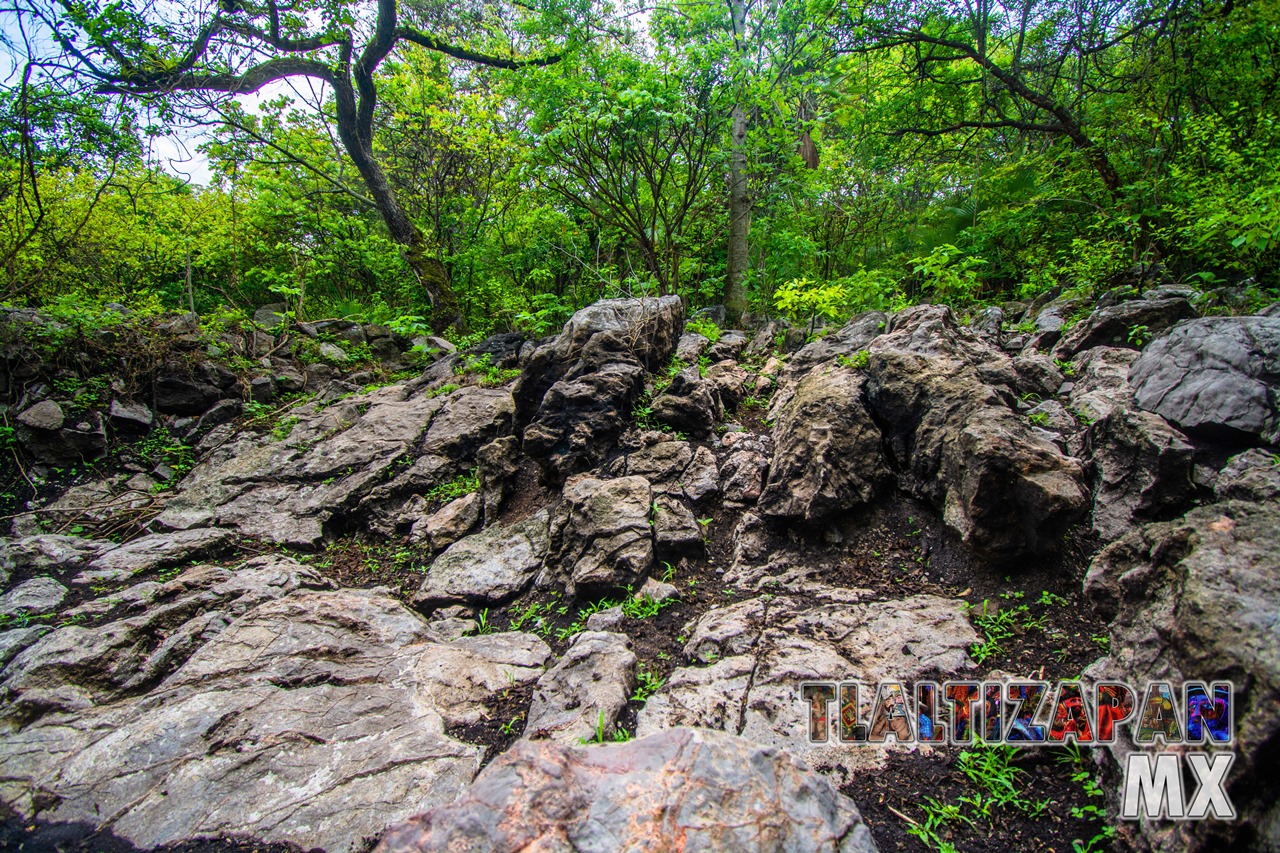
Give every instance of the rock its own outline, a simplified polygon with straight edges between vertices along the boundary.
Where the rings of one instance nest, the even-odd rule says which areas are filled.
[[[1029,409],[1025,413],[1029,422],[1058,433],[1071,433],[1079,428],[1079,423],[1058,400],[1049,399],[1044,401]]]
[[[587,618],[585,625],[587,631],[608,632],[619,632],[626,619],[621,604],[595,612]]]
[[[655,443],[627,456],[624,468],[626,474],[643,477],[652,483],[665,483],[678,480],[688,467],[694,455],[689,442],[674,440]]]
[[[86,705],[71,713],[49,714],[0,735],[0,758],[7,771],[0,797],[22,816],[99,826],[107,822],[114,833],[143,848],[204,836],[235,834],[340,853],[356,850],[388,824],[457,799],[479,769],[482,750],[444,736],[444,725],[487,713],[484,703],[495,692],[539,677],[549,649],[531,634],[492,635],[442,642],[426,622],[383,593],[360,590],[329,592],[301,590],[257,605],[211,637],[198,638],[186,661],[149,694]],[[23,652],[6,672],[6,684],[29,670],[21,662],[69,628],[63,628]]]
[[[636,657],[625,634],[586,631],[576,635],[560,660],[540,677],[535,688],[524,735],[531,740],[549,739],[568,744],[594,740],[602,730],[605,740],[613,737],[618,716],[625,708],[635,686]]]
[[[441,807],[387,831],[375,853],[435,850],[467,851],[598,850],[678,849],[692,853],[727,850],[755,853],[770,851],[869,853],[877,849],[853,802],[838,793],[833,785],[784,752],[716,732],[680,729],[616,746],[578,748],[558,743],[522,741],[487,767],[457,802]]]
[[[1144,821],[1132,825],[1130,844],[1139,849],[1201,851],[1232,849],[1266,849],[1280,840],[1274,820],[1278,790],[1274,764],[1275,747],[1280,738],[1280,625],[1274,616],[1280,609],[1280,509],[1277,505],[1230,501],[1194,509],[1178,521],[1145,525],[1104,549],[1094,560],[1085,578],[1085,593],[1110,621],[1111,654],[1086,669],[1086,679],[1116,679],[1140,686],[1153,681],[1229,681],[1234,683],[1235,760],[1225,786],[1239,814],[1238,821]],[[1121,765],[1134,747],[1124,726],[1110,752]]]
[[[73,583],[87,584],[103,580],[120,581],[139,574],[225,553],[234,545],[235,537],[231,531],[217,528],[209,528],[148,535],[107,551],[89,562],[85,571],[73,579]]]
[[[0,597],[0,617],[11,617],[23,614],[34,616],[52,613],[56,611],[68,594],[68,588],[49,577],[38,577],[27,580]]]
[[[339,345],[329,342],[322,342],[318,348],[318,352],[321,358],[332,364],[344,364],[349,363],[350,359],[346,352]]]
[[[1274,455],[1258,449],[1252,449],[1231,458],[1214,483],[1213,488],[1219,500],[1247,500],[1262,503],[1280,500],[1280,467]]]
[[[495,520],[519,470],[519,440],[513,436],[504,436],[484,445],[476,452],[477,474],[479,481],[484,523],[489,524]]]
[[[1128,378],[1139,406],[1162,416],[1186,432],[1221,440],[1280,442],[1280,317],[1208,317],[1179,324],[1166,336],[1152,343],[1133,364]]]
[[[482,501],[478,493],[471,493],[448,503],[428,517],[413,525],[411,541],[427,541],[432,549],[444,549],[466,536],[481,519]]]
[[[668,494],[659,494],[654,499],[652,508],[653,514],[653,529],[656,554],[659,558],[671,560],[686,556],[700,556],[704,549],[704,538],[702,529],[691,510],[680,499]]]
[[[1179,297],[1150,300],[1131,300],[1099,308],[1064,334],[1053,350],[1054,358],[1068,359],[1087,349],[1100,346],[1137,346],[1131,335],[1136,327],[1146,327],[1141,338],[1150,340],[1176,323],[1196,316],[1195,310],[1187,299]]]
[[[154,414],[145,404],[135,401],[121,400],[117,398],[112,400],[109,410],[109,419],[113,428],[119,432],[125,433],[140,434],[149,431],[154,422]]]
[[[969,325],[975,333],[993,343],[997,346],[1001,346],[1002,331],[1004,320],[1004,310],[998,306],[989,306],[973,318]]]
[[[65,420],[64,412],[59,404],[52,400],[44,400],[19,413],[17,419],[19,423],[32,429],[51,432],[61,429]]]
[[[891,476],[881,448],[881,435],[864,404],[865,375],[853,369],[828,367],[813,370],[801,380],[790,399],[778,415],[773,432],[775,450],[766,485],[760,499],[759,511],[769,517],[817,521],[868,502]]]
[[[735,361],[739,358],[749,342],[748,338],[742,331],[734,330],[724,330],[718,340],[711,345],[708,351],[708,355],[711,361],[716,363],[728,360]]]
[[[1128,380],[1129,368],[1138,355],[1133,350],[1105,347],[1097,347],[1086,352],[1076,359],[1072,366],[1076,379],[1069,392],[1069,402],[1072,411],[1079,414],[1088,423],[1107,416],[1116,406],[1133,407],[1133,392]]]
[[[33,573],[64,573],[78,571],[99,555],[119,546],[112,542],[57,534],[42,534],[14,540],[6,544],[0,541],[0,555],[10,566],[10,571],[25,571]]]
[[[661,603],[680,598],[679,590],[674,585],[651,578],[647,578],[642,586],[635,594],[637,600],[647,599],[656,603]]]
[[[0,672],[19,653],[53,629],[48,626],[41,625],[24,628],[11,628],[0,632]]]
[[[880,311],[869,311],[854,316],[841,329],[822,337],[805,346],[792,356],[787,369],[788,375],[798,376],[818,364],[835,360],[842,356],[848,358],[867,348],[870,342],[886,330],[889,316]]]
[[[198,420],[194,430],[196,434],[204,434],[225,423],[229,423],[239,417],[243,408],[241,401],[233,399],[226,399],[216,403],[207,410]]]
[[[539,460],[546,480],[560,482],[575,473],[587,470],[602,460],[607,448],[613,444],[625,428],[632,409],[643,388],[644,370],[638,363],[616,362],[571,380],[556,382],[543,397],[535,419],[524,432],[524,451]]]
[[[751,378],[750,374],[734,361],[722,361],[712,365],[707,369],[705,379],[714,386],[715,392],[725,410],[735,410],[744,398]]]
[[[751,437],[732,445],[733,449],[720,465],[720,491],[726,505],[739,507],[753,505],[762,495],[769,466],[769,448],[750,433],[727,433],[725,439],[735,435]]]
[[[797,595],[765,596],[714,609],[684,627],[686,655],[711,666],[680,666],[672,673],[664,689],[650,698],[638,716],[638,736],[685,725],[717,729],[744,736],[757,745],[787,747],[797,755],[819,758],[823,748],[808,743],[806,709],[797,699],[797,685],[806,680],[837,680],[851,673],[866,684],[888,679],[910,681],[932,671],[959,674],[973,667],[966,650],[979,639],[968,621],[963,600],[921,594],[897,601],[862,601],[856,591],[809,586]],[[865,760],[876,761],[876,749]]]
[[[685,471],[681,482],[685,495],[696,504],[719,494],[719,471],[714,454],[707,447],[698,447],[694,452],[692,459]]]
[[[155,381],[153,390],[156,409],[166,414],[196,416],[203,413],[222,397],[222,391],[215,385],[182,374],[179,368],[168,368]]]
[[[682,335],[679,339],[673,356],[680,361],[691,365],[696,364],[710,344],[710,340],[701,334],[689,332]]]
[[[1117,406],[1103,418],[1091,425],[1085,435],[1087,456],[1094,481],[1093,529],[1105,541],[1113,540],[1132,529],[1135,524],[1167,518],[1185,508],[1193,493],[1192,473],[1194,462],[1194,449],[1184,436],[1158,416],[1123,406]]]
[[[249,385],[250,398],[255,402],[262,403],[268,403],[275,399],[276,393],[274,381],[270,377],[259,376],[251,379]]]
[[[284,322],[284,315],[287,310],[287,305],[282,302],[265,304],[258,308],[253,315],[253,322],[264,328],[271,329],[278,327]]]
[[[650,518],[652,494],[648,481],[641,477],[631,476],[604,481],[584,474],[567,480],[563,490],[563,500],[550,521],[551,541],[549,565],[556,567],[554,575],[562,579],[571,595],[580,587],[606,586],[619,587],[633,584],[647,573],[653,561],[654,546]]]
[[[548,512],[543,510],[525,521],[506,527],[490,527],[476,534],[459,539],[432,563],[413,603],[418,606],[461,601],[478,604],[497,603],[524,590],[541,568],[548,548]]]
[[[696,365],[679,372],[665,392],[652,401],[652,417],[656,421],[678,431],[683,431],[698,436],[707,436],[723,414],[723,408],[715,384],[702,378]]]
[[[1049,356],[1036,354],[1014,356],[1013,365],[1023,381],[1022,390],[1026,393],[1032,393],[1043,399],[1057,394],[1065,378],[1062,372]]]

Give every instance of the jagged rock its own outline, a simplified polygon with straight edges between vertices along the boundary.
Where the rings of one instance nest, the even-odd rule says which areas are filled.
[[[997,346],[1001,346],[1002,332],[1004,320],[1004,310],[999,306],[989,306],[972,318],[969,327],[978,335]]]
[[[634,583],[646,574],[653,561],[653,539],[650,518],[652,494],[648,481],[641,477],[631,476],[604,481],[584,474],[567,480],[563,490],[563,500],[552,517],[549,564],[556,566],[554,574],[563,579],[571,595],[580,586],[623,586]]]
[[[1166,336],[1152,343],[1133,364],[1129,376],[1138,405],[1162,416],[1183,430],[1215,438],[1255,440],[1280,444],[1280,317],[1210,317],[1179,324]]]
[[[626,621],[626,617],[621,605],[616,605],[592,614],[587,618],[585,625],[587,631],[608,632],[618,632]]]
[[[51,613],[56,611],[68,594],[68,588],[49,577],[38,577],[27,580],[0,597],[0,617],[8,617],[20,614],[33,616]]]
[[[40,625],[26,628],[11,628],[0,632],[0,672],[20,652],[52,630],[50,626]]]
[[[251,609],[215,636],[199,638],[185,662],[151,693],[42,716],[0,736],[0,757],[7,771],[0,797],[19,814],[97,826],[109,820],[111,830],[141,848],[224,832],[346,853],[389,824],[458,798],[479,768],[482,750],[445,737],[443,725],[487,713],[483,703],[492,693],[538,677],[550,650],[533,635],[492,635],[442,642],[425,621],[378,591],[297,591]],[[23,661],[69,628],[63,628],[21,653],[6,673],[30,674]],[[94,676],[101,668],[87,667],[80,674]]]
[[[672,584],[657,580],[653,578],[647,578],[642,586],[633,596],[638,600],[647,599],[656,603],[660,603],[680,598],[679,590]]]
[[[1025,413],[1030,423],[1042,426],[1046,429],[1059,433],[1069,433],[1079,429],[1079,423],[1058,400],[1049,399],[1040,403],[1030,409]]]
[[[339,345],[329,342],[322,342],[318,348],[319,356],[332,364],[346,364],[350,359],[346,352]]]
[[[625,462],[625,474],[640,476],[655,484],[678,480],[688,467],[694,455],[689,442],[675,440],[657,442],[627,456]]]
[[[1194,449],[1184,436],[1158,416],[1118,405],[1108,415],[1091,425],[1085,435],[1089,465],[1094,478],[1093,530],[1106,541],[1118,538],[1138,523],[1162,519],[1185,507],[1193,493],[1192,472],[1194,461]]]
[[[112,399],[109,410],[109,417],[112,427],[119,432],[139,434],[150,430],[154,422],[154,414],[145,404],[135,401]]]
[[[433,549],[444,549],[466,536],[481,519],[482,501],[478,493],[471,493],[448,503],[429,516],[413,524],[410,537],[411,541],[428,542]]]
[[[73,583],[91,583],[103,580],[118,581],[149,571],[168,567],[203,558],[218,556],[225,552],[234,544],[235,536],[230,530],[209,528],[148,535],[112,549],[91,560],[84,571],[74,579]]]
[[[736,361],[750,341],[742,331],[736,330],[724,330],[718,340],[711,345],[707,353],[712,362],[720,362],[728,360]]]
[[[559,482],[574,474],[590,468],[601,460],[606,450],[624,430],[632,409],[643,388],[645,370],[635,362],[615,362],[571,380],[563,380],[552,386],[543,397],[535,420],[524,432],[524,451],[539,460],[548,481]]]
[[[766,475],[770,466],[771,440],[767,444],[754,434],[743,432],[725,434],[721,443],[731,450],[720,466],[720,491],[726,504],[734,506],[747,506],[755,503],[763,493]]]
[[[681,483],[686,496],[696,504],[719,494],[719,472],[715,456],[707,447],[700,447],[695,450],[691,461],[685,470]]]
[[[200,415],[221,398],[222,392],[217,386],[182,374],[174,369],[161,375],[154,382],[154,397],[156,409],[166,414],[183,415]]]
[[[27,420],[36,423],[54,424],[62,409],[52,401],[46,400],[19,415],[18,437],[26,451],[37,461],[53,465],[72,465],[95,459],[105,452],[107,441],[106,431],[101,413],[96,411],[85,412],[78,421],[54,429],[34,428],[22,420],[23,415],[34,413]],[[46,404],[57,411],[45,408]]]
[[[262,403],[268,403],[275,399],[276,391],[274,382],[270,377],[260,376],[251,379],[249,385],[250,398],[255,402]]]
[[[1131,334],[1136,327],[1145,327],[1144,337],[1148,340],[1179,322],[1196,316],[1195,310],[1187,299],[1179,297],[1151,300],[1132,300],[1098,308],[1086,318],[1067,331],[1052,351],[1055,358],[1068,359],[1085,350],[1100,346],[1124,347],[1133,345]]]
[[[479,495],[482,501],[484,524],[492,523],[496,518],[519,470],[518,456],[519,452],[519,440],[513,436],[504,436],[485,445],[476,452],[477,473],[480,483]]]
[[[1232,849],[1272,849],[1280,840],[1280,823],[1276,822],[1280,783],[1274,771],[1274,756],[1280,737],[1280,625],[1274,616],[1280,609],[1280,507],[1273,503],[1228,502],[1196,508],[1178,521],[1145,525],[1106,548],[1094,560],[1085,579],[1085,593],[1110,621],[1111,654],[1086,669],[1086,679],[1117,679],[1140,686],[1152,681],[1232,681],[1235,686],[1235,762],[1225,785],[1240,815],[1236,821],[1144,821],[1130,825],[1130,843],[1139,849],[1201,851]],[[1123,727],[1111,754],[1120,762],[1135,748]]]
[[[1133,392],[1128,380],[1130,366],[1137,357],[1137,353],[1131,350],[1107,347],[1099,347],[1088,350],[1073,362],[1074,380],[1069,396],[1070,409],[1079,414],[1086,420],[1091,422],[1107,416],[1115,407],[1133,407]]]
[[[651,697],[638,716],[638,736],[685,725],[719,729],[743,736],[760,745],[786,747],[799,756],[814,755],[816,747],[808,743],[805,709],[797,699],[797,686],[804,680],[832,680],[854,675],[867,684],[889,679],[911,681],[928,672],[960,673],[973,668],[966,650],[979,639],[967,620],[964,601],[923,594],[896,601],[867,601],[858,591],[809,586],[802,594],[762,597],[711,610],[684,628],[686,654],[693,660],[711,664],[678,667],[663,690]]]
[[[1232,457],[1219,475],[1213,487],[1219,500],[1246,500],[1259,502],[1280,501],[1280,467],[1277,463],[1275,456],[1258,449],[1253,449]]]
[[[687,364],[696,364],[710,344],[709,338],[697,333],[687,332],[679,338],[674,354],[674,358]]]
[[[705,380],[713,385],[717,396],[725,410],[735,410],[744,398],[751,377],[748,372],[734,361],[720,361],[707,368]]]
[[[691,853],[706,851],[872,853],[877,849],[853,802],[839,794],[833,785],[784,752],[715,732],[682,729],[611,747],[575,747],[548,742],[521,742],[486,768],[458,802],[437,808],[387,832],[375,853],[405,853],[428,850],[491,851],[679,849]]]
[[[75,536],[52,534],[41,534],[6,542],[0,539],[0,561],[8,564],[11,570],[45,573],[54,572],[64,573],[80,570],[97,556],[118,546],[113,542],[87,539]]]
[[[665,392],[652,401],[652,415],[655,420],[676,430],[699,436],[708,435],[723,414],[723,408],[714,383],[702,378],[698,366],[692,366],[678,373]]]
[[[1038,354],[1014,356],[1013,365],[1024,382],[1023,386],[1024,392],[1032,393],[1043,398],[1057,394],[1065,379],[1064,375],[1051,358]]]
[[[703,532],[691,510],[679,499],[667,494],[659,494],[653,500],[653,527],[655,547],[658,557],[670,559],[679,557],[700,555],[704,548]]]
[[[19,413],[17,419],[20,424],[35,430],[51,432],[61,429],[65,421],[64,412],[60,405],[52,400],[43,400]]]
[[[593,740],[602,730],[605,739],[612,738],[618,716],[625,708],[635,686],[636,657],[625,634],[586,631],[576,635],[561,659],[540,677],[535,688],[524,735],[532,740],[549,739],[569,744]]]
[[[427,576],[414,598],[415,605],[427,605],[460,601],[481,604],[499,602],[520,592],[528,586],[542,566],[548,547],[548,512],[544,510],[524,521],[507,527],[491,527],[455,542],[427,569]]]
[[[287,304],[282,303],[269,303],[258,308],[253,315],[253,321],[258,325],[268,329],[277,328],[284,320],[284,315],[287,310]]]
[[[851,357],[861,350],[866,349],[870,342],[886,330],[889,317],[881,311],[869,311],[854,316],[839,330],[824,336],[805,346],[793,355],[787,366],[788,375],[798,376],[818,364],[834,360],[841,356]]]
[[[766,484],[758,508],[765,516],[815,521],[870,501],[891,475],[881,449],[881,437],[864,404],[865,375],[853,369],[828,367],[813,370],[801,380],[790,399],[778,415],[773,434],[775,449]]]

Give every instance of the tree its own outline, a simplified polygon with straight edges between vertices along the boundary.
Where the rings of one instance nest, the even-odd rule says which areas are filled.
[[[253,93],[272,82],[302,77],[327,85],[332,93],[337,134],[392,237],[423,284],[432,302],[431,326],[442,331],[459,318],[459,308],[446,270],[398,199],[374,150],[374,118],[378,101],[377,70],[384,60],[404,42],[468,63],[506,69],[551,65],[559,60],[558,54],[519,59],[450,43],[414,26],[394,0],[375,0],[371,21],[359,21],[360,5],[312,0],[282,4],[276,0],[217,0],[216,5],[169,7],[154,5],[76,3],[71,0],[22,0],[21,14],[44,25],[62,52],[70,70],[94,80],[99,94],[172,98],[188,93],[223,97]],[[368,34],[358,41],[356,32],[364,29]],[[168,20],[165,9],[180,20]]]

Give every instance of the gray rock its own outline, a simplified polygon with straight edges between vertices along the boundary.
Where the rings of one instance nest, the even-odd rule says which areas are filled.
[[[330,342],[324,342],[319,345],[318,350],[320,357],[333,364],[344,364],[349,363],[350,359],[346,352],[339,346]]]
[[[542,566],[548,547],[548,512],[544,510],[525,521],[508,527],[491,527],[455,542],[430,566],[422,585],[414,597],[415,604],[425,605],[462,601],[479,604],[500,602],[520,592],[528,586]]]
[[[477,474],[480,481],[480,492],[483,509],[484,523],[489,524],[495,521],[506,497],[515,484],[515,478],[519,470],[519,439],[513,436],[504,436],[484,445],[476,452]]]
[[[253,315],[253,321],[260,326],[268,329],[272,329],[280,325],[284,319],[284,314],[287,310],[287,305],[282,302],[265,304],[258,308]]]
[[[653,528],[656,551],[659,558],[674,559],[701,555],[704,549],[703,531],[692,511],[677,497],[667,494],[659,494],[653,500]]]
[[[576,635],[560,660],[540,677],[535,688],[524,736],[534,740],[548,738],[568,745],[595,739],[602,730],[604,739],[612,739],[618,715],[624,710],[635,686],[636,657],[625,634],[586,631]]]
[[[652,483],[670,482],[679,479],[688,467],[694,455],[689,443],[684,441],[660,441],[627,456],[625,463],[625,474],[644,477]]]
[[[113,542],[87,539],[75,536],[52,534],[41,534],[34,536],[25,537],[6,543],[0,542],[0,551],[4,552],[4,561],[10,565],[12,570],[36,573],[54,573],[63,574],[78,571],[99,555],[118,546]]]
[[[1194,449],[1183,435],[1158,416],[1124,406],[1117,406],[1103,418],[1091,425],[1085,435],[1086,454],[1094,481],[1093,529],[1105,541],[1113,540],[1132,529],[1135,524],[1167,518],[1185,509],[1193,494]]]
[[[158,376],[154,384],[154,397],[156,409],[162,413],[189,416],[200,415],[222,397],[222,390],[215,385],[184,373],[179,366],[165,367],[165,372]]]
[[[750,341],[744,332],[737,330],[724,330],[718,340],[711,345],[707,354],[712,362],[722,362],[728,360],[736,361]]]
[[[1251,449],[1230,459],[1213,484],[1214,492],[1220,500],[1247,500],[1261,503],[1280,501],[1280,466],[1275,455],[1258,449]]]
[[[707,436],[723,414],[723,407],[714,383],[701,377],[698,366],[690,366],[676,375],[664,393],[654,399],[651,406],[653,419],[673,429],[697,436]]]
[[[268,403],[275,399],[276,394],[275,383],[270,377],[261,376],[250,379],[250,396],[253,401],[260,403]]]
[[[1090,680],[1116,679],[1140,686],[1153,681],[1230,681],[1234,683],[1235,761],[1225,786],[1240,816],[1236,821],[1143,821],[1134,825],[1133,844],[1136,849],[1202,851],[1233,849],[1268,849],[1280,840],[1274,821],[1276,794],[1273,747],[1280,739],[1280,627],[1275,617],[1280,607],[1280,508],[1275,503],[1226,502],[1194,509],[1178,521],[1151,524],[1136,530],[1099,553],[1088,570],[1084,591],[1110,621],[1110,655],[1090,666],[1084,676]],[[1123,726],[1119,738],[1109,750],[1119,763],[1135,748]]]
[[[154,422],[154,414],[145,404],[135,401],[117,399],[112,400],[109,411],[109,418],[113,428],[121,432],[144,433],[150,430]]]
[[[0,616],[8,617],[23,614],[32,616],[52,613],[56,611],[68,594],[68,588],[50,577],[38,577],[27,580],[0,597]]]
[[[707,447],[698,447],[694,452],[692,459],[685,470],[681,483],[685,495],[696,504],[719,494],[719,484],[720,476],[715,456]]]
[[[695,364],[710,345],[710,340],[701,334],[688,332],[679,337],[674,355],[675,358],[687,364]]]
[[[1065,376],[1050,357],[1038,354],[1014,356],[1013,366],[1023,380],[1021,390],[1025,393],[1031,393],[1043,398],[1057,394],[1064,381]]]
[[[861,350],[866,349],[872,341],[887,329],[889,316],[879,311],[869,311],[854,316],[843,327],[808,344],[793,355],[787,366],[788,376],[798,376],[818,364],[835,360],[841,356],[851,357]]]
[[[522,850],[593,851],[656,849],[703,853],[707,851],[872,853],[877,849],[853,802],[838,793],[833,785],[784,752],[717,732],[682,729],[615,746],[577,748],[555,743],[522,741],[487,767],[459,800],[387,831],[375,853],[404,853],[426,850],[513,852]]]
[[[1050,399],[1046,400],[1027,410],[1026,415],[1030,423],[1043,426],[1047,429],[1060,433],[1069,433],[1079,429],[1079,423],[1066,409],[1059,401]]]
[[[20,652],[52,630],[50,626],[40,625],[24,628],[12,628],[0,632],[0,672]]]
[[[595,612],[587,618],[585,626],[588,631],[607,632],[619,632],[626,619],[621,604]]]
[[[631,476],[604,481],[587,475],[578,475],[565,482],[562,501],[552,518],[549,563],[553,576],[563,581],[571,595],[581,586],[625,586],[636,582],[647,573],[653,561],[654,549],[650,518],[652,494],[648,481],[641,477]]]
[[[1087,349],[1100,346],[1124,347],[1137,345],[1131,340],[1131,334],[1136,327],[1145,327],[1144,338],[1149,340],[1179,322],[1196,316],[1195,310],[1186,298],[1172,297],[1152,300],[1131,300],[1099,308],[1064,334],[1053,350],[1054,358],[1068,359]]]
[[[766,474],[770,465],[768,451],[761,442],[751,440],[737,443],[719,467],[720,481],[719,490],[726,505],[737,507],[750,506],[759,500],[764,491]],[[725,438],[735,435],[751,435],[747,433],[727,433]]]
[[[1251,317],[1209,317],[1180,324],[1168,335],[1152,343],[1133,364],[1129,377],[1139,407],[1159,414],[1187,432],[1215,438],[1258,440],[1280,444],[1280,318]]]
[[[651,578],[647,578],[642,586],[635,594],[636,599],[646,599],[658,603],[666,602],[680,597],[679,591],[674,585]]]
[[[22,411],[17,418],[19,423],[32,429],[51,432],[61,429],[65,420],[64,412],[59,404],[52,400],[44,400]]]
[[[864,397],[865,376],[855,369],[827,367],[813,370],[803,378],[779,414],[772,434],[776,450],[758,508],[769,517],[817,521],[870,501],[891,475],[881,448],[881,435],[866,408]]]
[[[216,528],[209,528],[148,535],[106,552],[90,561],[84,571],[74,579],[73,583],[90,583],[102,580],[119,581],[145,572],[177,565],[190,561],[222,555],[234,545],[235,536],[232,531]]]
[[[497,691],[538,678],[550,650],[531,634],[487,635],[442,643],[426,622],[386,595],[371,591],[299,591],[258,605],[212,636],[198,636],[184,663],[149,694],[81,706],[73,712],[41,717],[0,734],[0,758],[7,771],[0,797],[20,815],[99,826],[109,822],[112,832],[143,848],[197,837],[232,833],[340,853],[355,850],[388,824],[457,799],[479,769],[482,750],[445,737],[444,726],[490,713],[486,704]],[[22,653],[6,672],[8,687],[32,653],[68,629],[64,627]]]
[[[471,493],[448,503],[429,516],[414,524],[411,533],[411,540],[428,542],[433,549],[444,549],[466,536],[481,519],[482,501],[478,493]]]
[[[1068,395],[1071,410],[1082,415],[1084,419],[1090,422],[1106,417],[1116,406],[1133,408],[1133,393],[1128,378],[1130,368],[1138,354],[1131,350],[1107,347],[1097,347],[1087,351],[1073,362],[1075,380]]]

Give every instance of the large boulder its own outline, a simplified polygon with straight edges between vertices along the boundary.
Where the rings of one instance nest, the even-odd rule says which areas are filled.
[[[589,630],[576,635],[563,656],[540,677],[535,687],[524,736],[531,739],[547,738],[569,744],[614,737],[618,716],[626,707],[635,685],[636,659],[626,635]]]
[[[717,732],[679,728],[629,743],[600,747],[574,747],[548,742],[522,741],[486,768],[457,802],[443,806],[387,831],[375,853],[405,853],[435,850],[508,852],[540,850],[554,851],[666,850],[819,853],[874,853],[876,846],[856,807],[829,782],[781,750]]]
[[[1094,481],[1093,530],[1106,541],[1116,539],[1140,523],[1168,518],[1185,508],[1193,494],[1192,472],[1194,464],[1194,448],[1183,435],[1158,416],[1125,406],[1117,406],[1104,417],[1090,426],[1085,436],[1086,451]]]
[[[853,369],[828,366],[813,370],[804,377],[779,413],[773,430],[774,452],[767,483],[758,503],[761,512],[770,517],[815,521],[870,501],[891,475],[883,453],[881,434],[864,405],[865,375]]]
[[[795,353],[788,362],[787,375],[797,376],[821,363],[833,362],[842,357],[851,358],[869,345],[871,341],[887,329],[889,317],[881,311],[869,311],[854,316],[841,328],[808,344]]]
[[[1064,334],[1053,350],[1054,358],[1068,359],[1085,350],[1099,346],[1140,346],[1143,341],[1151,339],[1180,321],[1195,317],[1196,313],[1190,302],[1180,295],[1150,300],[1146,299],[1131,300],[1099,308]]]
[[[39,718],[13,719],[0,738],[0,762],[5,768],[0,799],[22,817],[103,826],[142,849],[210,835],[234,834],[341,853],[357,850],[389,824],[453,801],[464,792],[480,766],[483,749],[448,738],[444,727],[481,720],[491,695],[539,677],[550,650],[532,634],[503,634],[447,640],[389,596],[375,591],[297,591],[260,604],[210,636],[196,635],[182,665],[148,693],[59,708],[42,706]],[[25,664],[66,627],[21,652],[6,672],[31,673]],[[93,678],[92,665],[67,674]]]
[[[675,376],[666,390],[653,400],[651,408],[654,420],[673,429],[697,436],[706,436],[721,418],[724,410],[716,384],[711,380],[703,378],[697,366],[690,366]]]
[[[1179,324],[1168,335],[1152,343],[1133,364],[1129,377],[1139,407],[1159,414],[1188,433],[1202,434],[1210,438],[1280,443],[1280,317],[1210,317]]]
[[[550,576],[563,583],[571,594],[581,587],[616,587],[636,583],[647,573],[655,555],[651,523],[652,491],[647,480],[636,475],[603,481],[585,474],[568,479],[563,490],[563,499],[551,520],[551,542],[549,560]]]
[[[1139,849],[1199,851],[1232,849],[1273,850],[1280,847],[1280,781],[1275,772],[1275,757],[1280,747],[1280,592],[1280,508],[1276,504],[1230,501],[1194,509],[1180,520],[1145,525],[1104,549],[1094,560],[1085,579],[1085,593],[1110,621],[1110,655],[1091,666],[1084,674],[1091,679],[1117,679],[1137,686],[1153,681],[1231,681],[1235,686],[1235,760],[1226,787],[1241,817],[1236,821],[1145,821],[1129,826],[1130,842]],[[1121,764],[1135,747],[1124,731],[1110,751]]]

